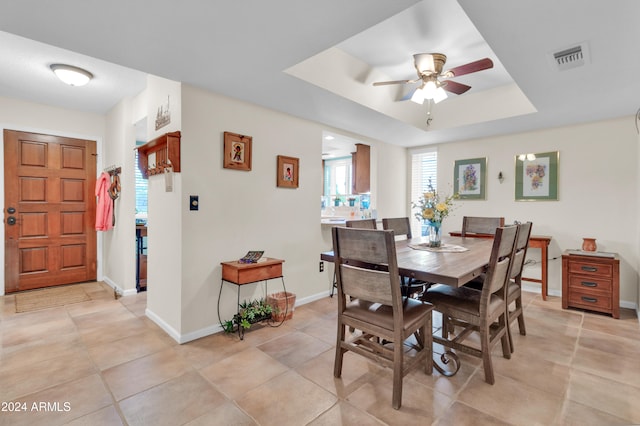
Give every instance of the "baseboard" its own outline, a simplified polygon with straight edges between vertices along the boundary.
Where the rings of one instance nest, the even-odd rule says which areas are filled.
[[[214,334],[225,331],[220,324],[211,325],[195,331],[184,334],[180,333],[169,325],[158,316],[147,308],[145,314],[155,323],[177,342],[181,344],[189,342]],[[319,300],[330,295],[330,291],[327,291],[316,294],[300,299],[296,299],[295,306],[299,306]]]
[[[114,289],[119,295],[123,296],[127,296],[134,295],[138,293],[136,289],[132,289],[124,290],[113,282],[112,280],[107,277],[103,277],[102,281],[104,282]]]
[[[180,333],[163,320],[157,315],[148,308],[145,309],[145,315],[155,323],[167,333],[171,337],[178,343],[184,343],[186,342],[181,342],[181,338]]]

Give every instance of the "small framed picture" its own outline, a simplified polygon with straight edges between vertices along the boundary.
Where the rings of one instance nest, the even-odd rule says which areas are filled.
[[[277,155],[277,187],[298,188],[299,182],[299,158]]]
[[[252,137],[229,132],[224,132],[224,154],[223,167],[226,168],[247,171],[251,171]]]
[[[552,152],[522,154],[515,157],[515,201],[558,200],[558,174],[559,152],[556,151]]]
[[[473,158],[475,159],[456,160],[454,168],[454,193],[458,194],[460,199],[471,199],[482,200],[486,199],[486,172],[487,158]]]

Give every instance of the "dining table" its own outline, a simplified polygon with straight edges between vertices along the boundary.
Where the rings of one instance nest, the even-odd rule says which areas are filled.
[[[428,238],[420,237],[396,241],[396,255],[400,275],[427,282],[444,284],[455,287],[460,287],[482,274],[486,269],[489,262],[493,241],[489,239],[443,236],[442,241],[443,245],[438,248],[427,248]],[[333,262],[334,258],[333,250],[321,253],[321,260]]]
[[[400,275],[429,283],[448,285],[454,287],[460,287],[487,271],[494,239],[448,236],[443,236],[441,247],[432,248],[428,246],[428,238],[420,237],[396,241],[396,254],[398,267]],[[456,354],[447,349],[441,356],[442,366],[435,362],[434,366],[442,375],[449,376],[456,374],[460,367],[460,361]],[[321,260],[330,262],[334,262],[334,254],[332,250],[321,253]],[[453,363],[453,367],[449,368],[448,364]],[[422,340],[417,335],[418,341]]]

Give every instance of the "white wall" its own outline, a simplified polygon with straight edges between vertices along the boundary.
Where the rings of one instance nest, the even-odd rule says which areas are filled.
[[[183,267],[182,248],[183,194],[181,173],[173,173],[173,187],[171,192],[166,190],[164,174],[149,176],[148,184],[147,261],[147,305],[146,314],[157,323],[175,339],[180,340],[182,325],[182,281],[181,275]],[[152,76],[148,76],[145,96],[147,107],[148,140],[152,140],[165,133],[181,130],[181,83]],[[168,96],[170,100],[171,123],[156,130],[155,125],[156,114],[159,106],[166,105]],[[188,151],[183,135],[181,150],[183,154]]]
[[[183,85],[182,90],[182,213],[182,339],[188,340],[219,330],[217,304],[221,281],[221,262],[238,259],[249,250],[265,250],[265,256],[284,259],[284,273],[287,290],[296,294],[298,304],[329,293],[328,271],[318,272],[319,254],[328,248],[323,240],[320,222],[320,198],[322,190],[322,131],[328,129],[322,125]],[[391,182],[382,184],[380,176],[388,174],[387,167],[372,166],[379,189],[377,202],[383,211],[402,214],[406,198],[404,182],[404,149],[362,139],[381,154],[384,162],[394,167]],[[252,171],[239,171],[222,168],[223,135],[226,131],[252,136]],[[276,155],[292,156],[300,159],[299,189],[276,187]],[[230,319],[236,311],[236,286],[224,284],[221,302],[221,320]],[[261,285],[246,285],[241,287],[241,300],[265,296]],[[199,195],[199,211],[188,211],[189,195]],[[281,282],[274,280],[268,283],[268,292],[281,291]],[[389,187],[394,180],[401,189]],[[395,159],[400,165],[396,170]]]
[[[119,196],[115,203],[114,213],[116,220],[114,228],[110,231],[103,233],[104,281],[116,288],[121,294],[128,295],[136,293],[136,267],[135,222],[133,218],[135,214],[135,150],[135,136],[132,111],[132,100],[128,98],[118,103],[107,115],[107,122],[104,148],[102,156],[105,167],[115,166],[121,169],[120,175],[121,191]]]
[[[17,130],[85,139],[95,140],[98,153],[102,151],[103,139],[106,124],[104,116],[96,114],[79,112],[8,98],[0,97],[0,141],[4,146],[3,133],[4,129]],[[4,201],[4,167],[3,150],[0,150],[0,188],[0,199]],[[0,279],[3,283],[0,287],[0,295],[4,295],[4,261],[0,267]],[[98,245],[98,279],[102,279],[101,249]],[[4,259],[4,243],[0,247],[0,258]],[[102,170],[102,161],[99,155],[97,169]],[[4,226],[0,231],[1,237],[4,242]],[[100,232],[98,236],[99,243],[101,237]]]
[[[457,201],[455,213],[444,222],[444,232],[460,230],[463,215],[504,216],[507,222],[532,220],[534,234],[552,236],[549,254],[549,286],[550,294],[561,295],[561,255],[564,250],[580,248],[584,237],[596,237],[599,250],[619,253],[621,261],[620,292],[621,306],[636,307],[638,300],[638,221],[638,141],[632,116],[618,119],[498,137],[443,144],[438,147],[438,174],[439,190],[451,193],[453,186],[453,166],[455,160],[482,157],[487,157],[487,196],[485,201]],[[559,201],[516,202],[514,184],[515,156],[522,153],[537,152],[559,151]],[[539,265],[525,269],[525,275],[539,276]],[[539,250],[530,250],[528,258],[539,260]],[[501,170],[505,178],[501,185],[497,177]]]

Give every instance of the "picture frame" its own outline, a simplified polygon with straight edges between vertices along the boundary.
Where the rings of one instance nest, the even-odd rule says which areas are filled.
[[[224,142],[223,165],[224,168],[247,171],[251,171],[252,163],[252,138],[253,137],[230,132],[224,132]]]
[[[279,155],[277,157],[277,186],[287,188],[298,188],[299,184],[299,158]]]
[[[530,154],[522,154],[515,157],[515,200],[518,201],[558,201],[558,175],[559,155],[558,151],[549,152]]]
[[[486,200],[486,177],[487,157],[482,158],[476,158],[460,160],[456,160],[454,166],[454,192],[460,199],[477,200]]]

